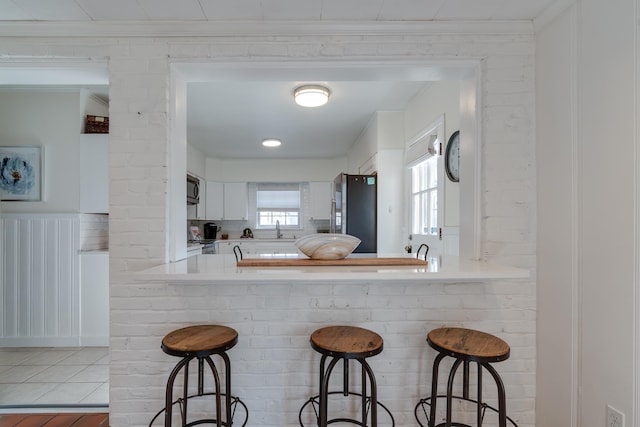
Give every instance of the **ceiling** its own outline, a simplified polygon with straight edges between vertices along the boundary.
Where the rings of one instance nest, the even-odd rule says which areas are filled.
[[[402,111],[413,96],[425,86],[425,82],[373,81],[363,82],[324,82],[331,91],[330,100],[325,106],[314,108],[299,107],[294,103],[292,93],[297,84],[292,81],[265,82],[261,81],[241,81],[237,82],[220,82],[190,83],[187,87],[187,116],[188,142],[209,155],[221,158],[329,158],[345,156],[349,148],[367,125],[375,111],[384,110]],[[276,138],[282,141],[281,147],[268,149],[261,146],[261,141],[266,138]]]
[[[201,21],[256,20],[364,21],[495,20],[535,20],[558,0],[267,0],[0,0],[0,20],[33,21],[117,21],[121,20],[136,21],[160,20]]]
[[[305,72],[276,74],[271,69],[271,75],[266,78],[258,74],[239,76],[222,73],[213,78],[195,78],[188,84],[187,107],[188,142],[210,156],[221,158],[331,158],[343,156],[377,111],[402,111],[417,93],[428,88],[429,82],[442,78],[441,70],[422,70],[408,79],[401,72],[366,76],[360,79],[335,70],[325,74]],[[0,21],[13,21],[17,23],[60,23],[74,21],[89,24],[127,22],[143,25],[161,21],[200,22],[244,21],[268,22],[295,21],[323,22],[428,21],[534,21],[550,13],[567,0],[207,0],[0,0]],[[82,70],[29,70],[4,65],[0,70],[0,81],[6,85],[68,84],[78,77],[78,84],[95,85],[97,80],[105,81],[106,70],[92,70],[87,74]],[[318,108],[303,108],[293,104],[293,88],[305,83],[324,84],[332,91],[329,104]],[[260,146],[261,139],[280,138],[284,142],[281,147],[268,151]]]

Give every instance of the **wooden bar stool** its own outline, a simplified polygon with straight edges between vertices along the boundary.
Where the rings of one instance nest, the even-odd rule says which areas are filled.
[[[234,329],[219,325],[195,325],[172,331],[163,338],[161,348],[167,354],[182,358],[173,369],[167,381],[165,400],[165,407],[152,419],[150,426],[161,413],[165,411],[165,427],[170,427],[172,423],[173,404],[179,403],[181,413],[181,427],[187,427],[200,424],[214,424],[218,427],[231,426],[233,422],[233,416],[239,403],[245,411],[245,419],[242,425],[246,425],[248,414],[246,406],[240,399],[231,395],[231,373],[230,360],[226,351],[234,347],[238,340],[238,334]],[[188,402],[191,398],[215,395],[216,417],[188,422]],[[189,395],[188,384],[189,364],[192,359],[198,359],[198,379],[197,394]],[[204,393],[204,361],[211,369],[215,388],[213,392]],[[182,369],[184,373],[183,395],[174,402],[173,397],[174,381]],[[212,355],[218,355],[224,362],[225,379],[223,392],[220,381],[220,376],[217,368],[212,359]],[[222,400],[224,396],[225,417],[222,416]]]
[[[303,427],[302,414],[306,406],[312,404],[317,418],[317,426],[324,427],[335,422],[356,424],[364,427],[368,426],[377,427],[377,410],[379,406],[385,410],[391,419],[392,426],[396,425],[389,410],[377,401],[377,388],[374,374],[366,359],[382,352],[383,346],[383,340],[381,336],[369,330],[357,327],[347,326],[331,326],[318,329],[312,333],[310,339],[311,347],[322,355],[320,364],[319,389],[319,394],[310,398],[302,407],[299,414],[299,422]],[[328,402],[331,394],[341,394],[346,397],[351,395],[360,396],[361,414],[361,420],[346,418],[340,418],[328,419]],[[349,362],[352,358],[361,364],[361,393],[349,391]],[[335,366],[341,359],[343,363],[343,378],[342,391],[329,391],[330,376]],[[370,388],[369,395],[367,395],[367,381]],[[332,358],[327,366],[327,358]],[[370,414],[370,423],[367,422]]]
[[[476,419],[477,427],[482,426],[484,415],[488,408],[498,414],[499,427],[506,427],[508,420],[512,425],[517,427],[514,421],[506,415],[506,401],[504,385],[499,375],[490,363],[498,362],[508,359],[510,354],[510,347],[505,341],[493,335],[474,330],[462,328],[449,328],[445,327],[431,330],[427,336],[427,343],[438,352],[433,364],[431,395],[419,401],[415,409],[415,415],[420,425],[424,427],[420,420],[420,408],[427,419],[428,427],[450,426],[471,427],[467,424],[452,422],[452,399],[466,400],[475,403],[477,408]],[[498,393],[498,409],[490,406],[482,401],[482,372],[484,368],[491,374],[496,384]],[[450,371],[445,395],[438,395],[438,374],[440,362],[447,356],[455,359]],[[477,365],[477,393],[475,401],[469,396],[469,364],[474,361]],[[463,364],[463,383],[462,396],[454,396],[453,391],[454,378],[459,365]],[[436,424],[436,410],[438,398],[446,398],[446,418],[444,423]],[[430,410],[427,417],[427,406]]]

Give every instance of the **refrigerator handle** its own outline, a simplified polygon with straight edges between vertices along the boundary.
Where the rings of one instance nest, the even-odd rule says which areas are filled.
[[[335,223],[336,207],[336,200],[332,198],[331,203],[331,209],[329,229],[330,233],[335,233],[336,231]]]

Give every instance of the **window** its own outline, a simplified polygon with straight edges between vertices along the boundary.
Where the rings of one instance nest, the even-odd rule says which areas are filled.
[[[438,171],[437,156],[431,156],[411,168],[411,182],[412,234],[436,235],[438,232]]]
[[[299,183],[256,183],[256,229],[275,229],[277,222],[281,228],[286,228],[295,229],[300,228],[301,218],[301,191]]]
[[[426,128],[415,138],[407,143],[405,155],[405,162],[408,172],[410,216],[409,221],[411,234],[425,237],[420,241],[431,246],[436,245],[440,238],[440,232],[443,222],[443,214],[442,210],[444,177],[442,162],[442,140],[444,132],[444,116],[440,116],[436,121]]]

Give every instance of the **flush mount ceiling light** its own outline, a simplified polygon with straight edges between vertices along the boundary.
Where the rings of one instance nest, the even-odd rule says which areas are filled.
[[[281,141],[277,139],[273,138],[267,138],[262,141],[262,145],[265,147],[271,147],[269,148],[276,147],[277,147],[281,145]]]
[[[321,106],[327,103],[329,98],[330,92],[328,88],[317,85],[304,85],[295,89],[294,94],[294,99],[297,104],[304,107],[316,107]]]

